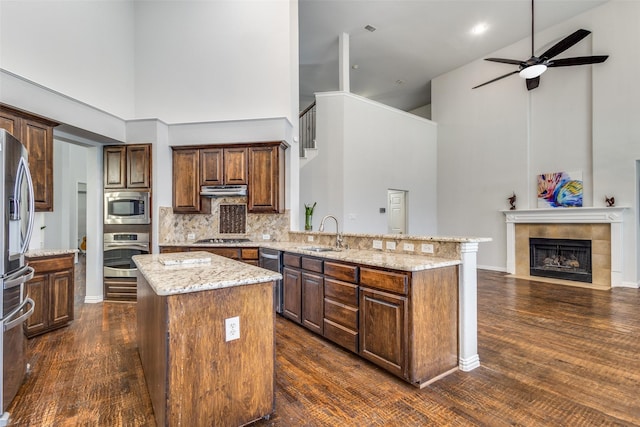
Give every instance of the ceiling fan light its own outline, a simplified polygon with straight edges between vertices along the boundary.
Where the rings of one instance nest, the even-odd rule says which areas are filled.
[[[530,79],[535,78],[539,76],[545,72],[547,68],[547,66],[543,64],[537,64],[525,68],[520,71],[519,74],[522,78]]]

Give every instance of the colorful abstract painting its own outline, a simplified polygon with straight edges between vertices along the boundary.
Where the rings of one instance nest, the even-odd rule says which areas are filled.
[[[582,207],[583,199],[583,184],[581,172],[558,172],[556,173],[549,173],[538,175],[537,186],[538,208],[555,207]]]

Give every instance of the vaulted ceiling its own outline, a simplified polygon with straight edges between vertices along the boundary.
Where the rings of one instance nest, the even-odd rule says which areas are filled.
[[[338,38],[341,33],[349,33],[350,69],[350,92],[407,111],[430,103],[430,83],[433,78],[530,36],[531,28],[531,2],[527,0],[299,0],[299,14],[300,110],[312,103],[316,92],[334,91],[339,89]],[[609,0],[536,0],[535,5],[535,31],[540,31],[604,3]],[[471,29],[482,22],[488,28],[482,35],[473,35]],[[364,27],[368,25],[376,28],[372,33]],[[529,52],[525,52],[522,59],[527,59]]]

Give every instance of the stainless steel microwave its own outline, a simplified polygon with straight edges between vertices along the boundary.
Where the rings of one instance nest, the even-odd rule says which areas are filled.
[[[150,224],[150,219],[149,192],[123,191],[121,192],[106,192],[104,203],[104,224]]]

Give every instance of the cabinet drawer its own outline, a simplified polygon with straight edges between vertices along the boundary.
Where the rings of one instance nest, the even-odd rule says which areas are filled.
[[[332,300],[325,298],[324,305],[324,318],[350,329],[354,330],[358,330],[358,309],[354,307],[348,306]]]
[[[242,249],[241,250],[241,258],[246,261],[247,260],[257,260],[258,258],[258,249],[256,248],[244,248]]]
[[[160,253],[174,253],[185,252],[189,250],[189,248],[185,247],[167,246],[166,246],[158,248],[160,249]]]
[[[358,282],[358,267],[331,262],[325,261],[324,266],[324,272],[325,276],[329,276],[345,281],[356,283]]]
[[[360,268],[360,285],[402,294],[407,294],[408,290],[408,274],[383,271],[366,268]]]
[[[288,266],[296,268],[300,268],[301,266],[301,256],[288,253],[284,253],[283,258],[283,265]]]
[[[355,353],[358,353],[358,349],[359,335],[356,331],[346,328],[327,319],[324,319],[324,337],[349,350]]]
[[[55,271],[64,270],[73,268],[74,260],[74,254],[55,257],[50,257],[44,258],[28,259],[29,266],[33,267],[36,273],[39,273]]]
[[[325,297],[341,303],[355,307],[358,307],[358,286],[353,284],[339,281],[325,277],[325,286],[324,293]]]
[[[319,259],[306,257],[303,257],[301,262],[302,268],[306,270],[311,271],[318,273],[323,273],[323,261]]]

